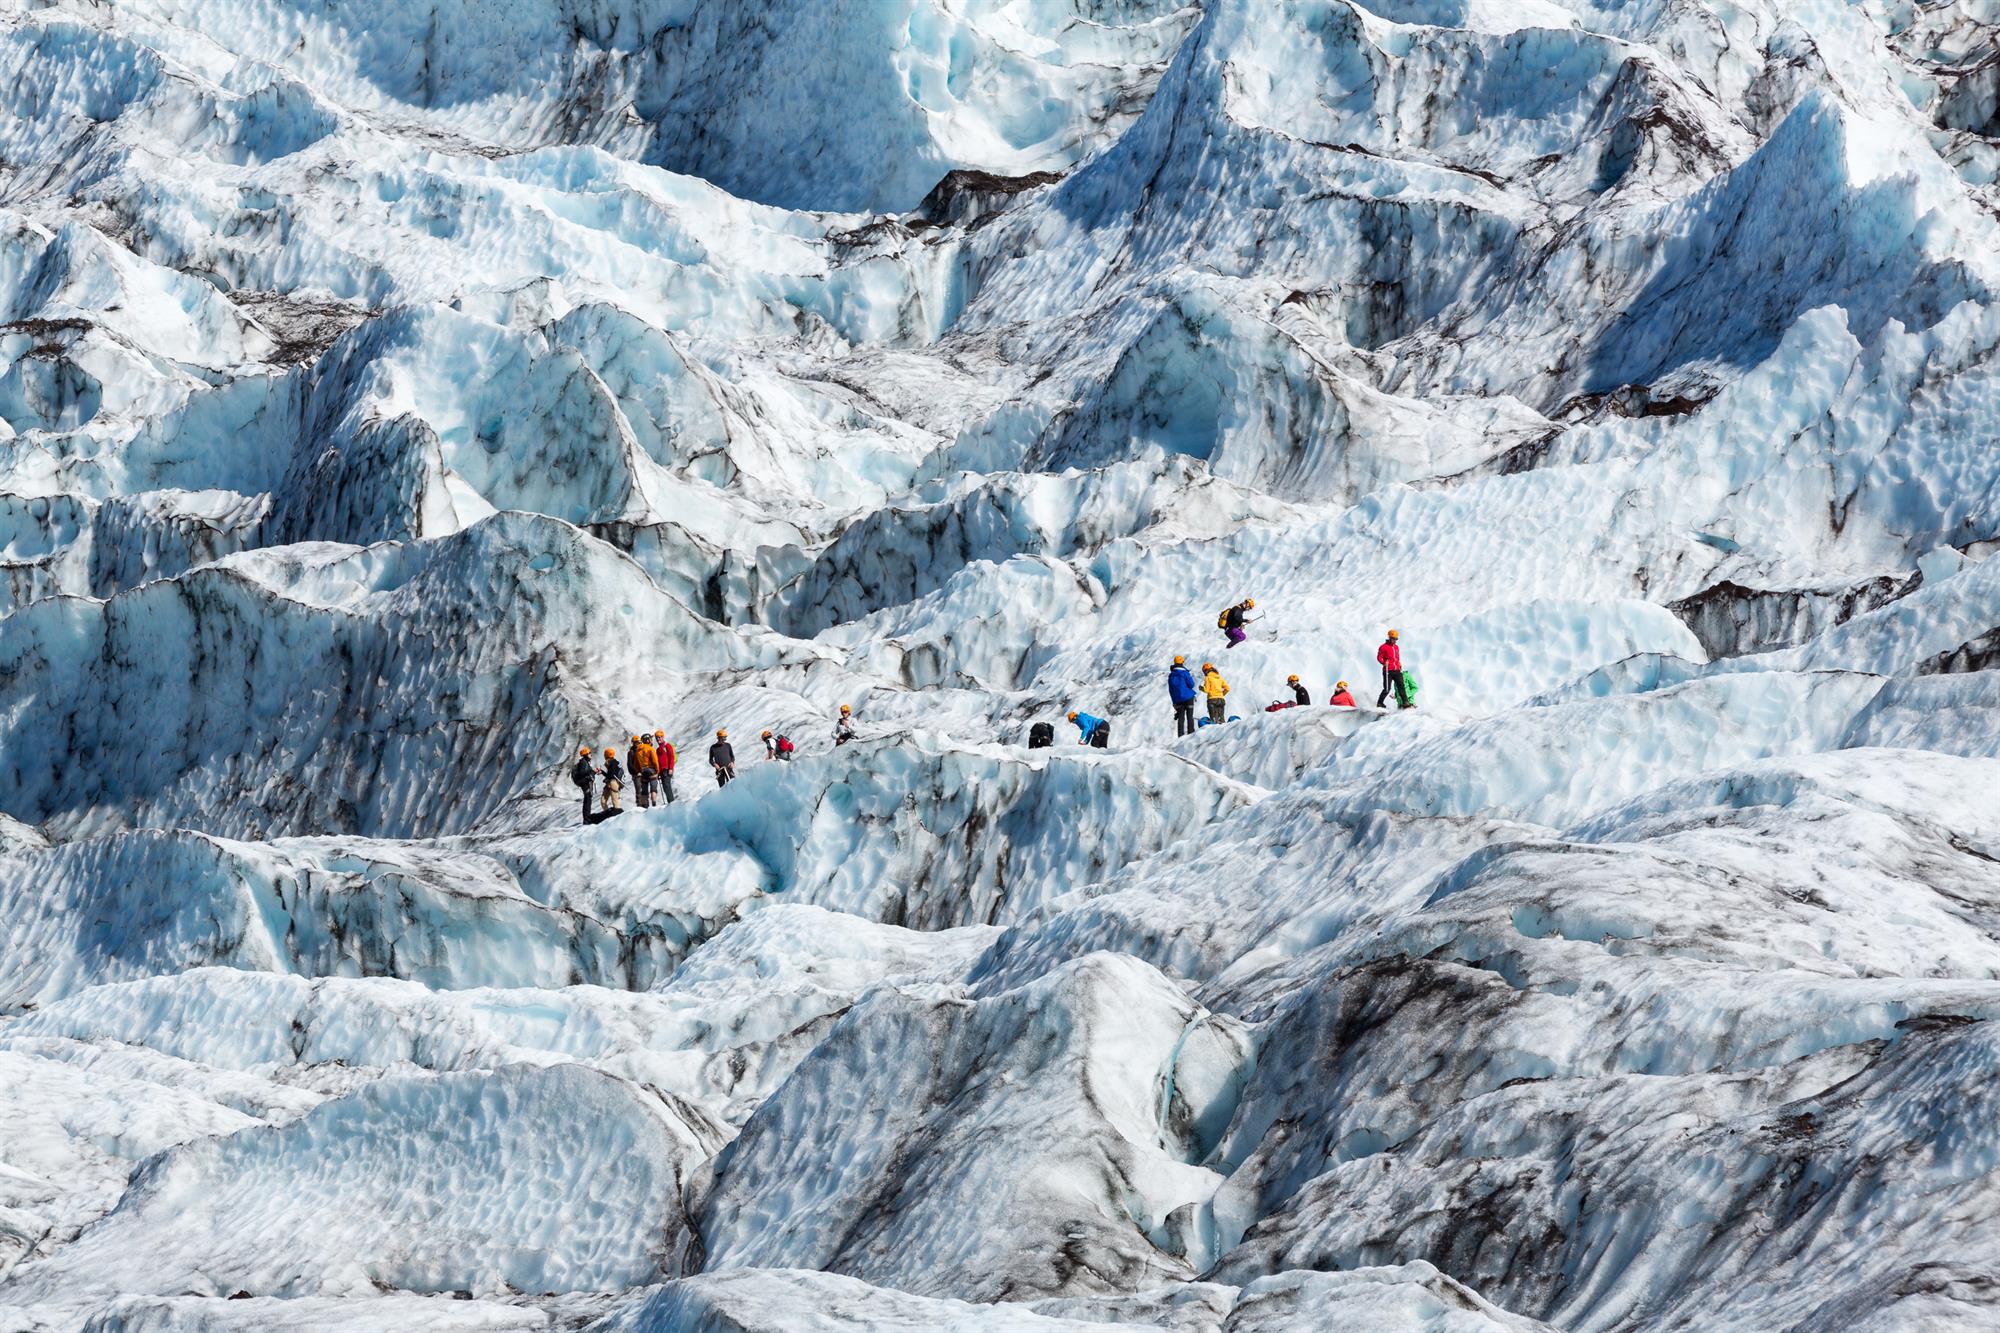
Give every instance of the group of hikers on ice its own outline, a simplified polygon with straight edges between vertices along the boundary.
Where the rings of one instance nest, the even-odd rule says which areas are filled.
[[[1168,672],[1167,687],[1173,710],[1176,738],[1194,733],[1200,726],[1219,724],[1229,720],[1226,701],[1231,689],[1213,662],[1203,662],[1199,680],[1186,664],[1185,656],[1176,655]],[[1383,685],[1375,707],[1382,709],[1393,694],[1399,709],[1414,708],[1414,686],[1402,667],[1399,630],[1390,629],[1376,655],[1382,669]],[[1231,648],[1245,639],[1246,611],[1255,604],[1248,599],[1226,611],[1219,621]],[[1293,700],[1273,703],[1265,711],[1311,705],[1311,694],[1296,673],[1286,677]],[[1356,708],[1347,680],[1338,681],[1328,703],[1331,707]],[[1198,721],[1195,714],[1196,702],[1205,698],[1207,717]],[[1071,721],[1076,721],[1080,714],[1071,713]]]
[[[1227,699],[1231,689],[1213,662],[1204,662],[1198,679],[1182,655],[1175,655],[1166,680],[1178,738],[1194,733],[1199,727],[1229,722]],[[665,803],[673,802],[677,752],[660,729],[650,735],[632,735],[625,755],[639,808],[652,808],[657,793]],[[605,747],[601,765],[593,761],[593,747],[583,746],[570,773],[580,793],[584,820],[593,823],[593,796],[601,790],[601,819],[622,811],[622,794],[628,773],[616,749]],[[1376,655],[1383,676],[1375,707],[1382,710],[1393,695],[1399,709],[1414,708],[1415,684],[1403,667],[1399,631],[1390,628]],[[1248,598],[1225,609],[1216,620],[1229,649],[1245,641],[1255,602]],[[1109,747],[1111,720],[1077,709],[1066,716],[1079,730],[1079,744],[1101,749]],[[727,729],[719,729],[707,755],[719,788],[736,777],[736,757]],[[790,762],[797,750],[791,738],[768,729],[761,732],[767,760]],[[1270,704],[1266,712],[1312,704],[1311,694],[1296,673],[1286,677],[1293,699]],[[855,739],[851,705],[842,704],[834,723],[833,737],[836,747]],[[1030,728],[1029,748],[1053,745],[1054,728],[1047,722],[1037,722]],[[1345,680],[1339,681],[1327,703],[1336,708],[1358,707]],[[1206,699],[1206,718],[1196,718],[1196,703]]]
[[[1176,738],[1192,734],[1200,727],[1229,721],[1227,698],[1231,689],[1213,662],[1204,662],[1198,679],[1182,655],[1176,655],[1168,672],[1167,687],[1173,711]],[[1382,710],[1393,695],[1399,709],[1415,708],[1415,684],[1403,668],[1399,631],[1390,628],[1376,655],[1382,671],[1382,689],[1375,706]],[[1255,599],[1247,598],[1224,609],[1217,617],[1217,627],[1223,631],[1227,649],[1247,640],[1247,626],[1254,621]],[[1107,749],[1112,725],[1109,720],[1078,709],[1067,713],[1067,720],[1079,729],[1079,745]],[[1286,677],[1293,700],[1274,702],[1265,711],[1311,705],[1311,694],[1296,673]],[[1030,729],[1029,748],[1040,748],[1053,743],[1053,729],[1046,723],[1037,723]],[[1328,706],[1346,708],[1358,707],[1345,680],[1337,682]],[[1197,701],[1206,701],[1206,718],[1196,718]]]
[[[624,765],[616,748],[605,747],[601,765],[593,761],[593,747],[583,745],[571,770],[571,780],[580,792],[584,821],[593,822],[593,797],[601,791],[601,809],[597,820],[622,811],[622,795],[628,772],[636,788],[637,808],[651,808],[659,794],[665,804],[675,801],[674,778],[678,758],[676,747],[665,739],[664,730],[656,730],[650,737],[640,734],[630,737]],[[736,756],[727,729],[719,729],[707,755],[719,788],[736,777]],[[762,734],[767,760],[790,762],[796,753],[796,744],[787,736],[766,728]],[[855,738],[851,705],[842,704],[834,724],[834,743],[839,746]]]

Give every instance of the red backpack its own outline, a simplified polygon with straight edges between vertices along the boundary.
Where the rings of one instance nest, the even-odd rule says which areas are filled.
[[[795,745],[787,736],[781,735],[776,738],[776,750],[779,755],[789,755],[795,752]]]

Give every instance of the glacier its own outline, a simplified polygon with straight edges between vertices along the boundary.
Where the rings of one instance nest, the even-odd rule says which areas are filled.
[[[47,1333],[225,1330],[990,1331],[1914,1330],[2000,1328],[2000,521],[2000,2],[1934,0],[0,0],[0,1329]],[[582,823],[570,763],[659,728],[680,750],[674,803]],[[1234,720],[1176,737],[1163,677],[1176,654],[1221,666]],[[1394,626],[1421,689],[1415,711],[1375,709],[1375,648]],[[741,772],[720,791],[702,757],[727,728]],[[1227,649],[1215,615],[1250,596],[1260,617]],[[1078,746],[1070,710],[1112,719],[1108,749]],[[766,728],[798,743],[793,762],[756,756]]]

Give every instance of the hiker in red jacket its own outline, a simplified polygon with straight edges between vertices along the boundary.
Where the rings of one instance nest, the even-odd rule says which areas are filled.
[[[671,804],[675,800],[673,778],[676,765],[675,747],[665,739],[663,730],[657,730],[654,734],[654,747],[657,766],[665,802]]]
[[[1382,668],[1383,683],[1376,707],[1382,709],[1393,691],[1400,709],[1409,707],[1403,677],[1403,668],[1399,644],[1399,631],[1390,629],[1385,640],[1378,650],[1377,658]]]

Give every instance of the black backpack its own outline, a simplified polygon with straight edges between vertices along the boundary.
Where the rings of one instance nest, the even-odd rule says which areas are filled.
[[[1053,745],[1054,737],[1054,724],[1044,721],[1034,723],[1029,732],[1028,748],[1045,748]]]

